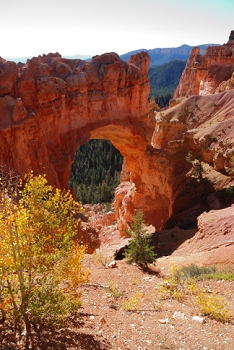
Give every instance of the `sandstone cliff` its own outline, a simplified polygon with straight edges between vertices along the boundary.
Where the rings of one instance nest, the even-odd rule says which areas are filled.
[[[116,193],[117,210],[119,210],[120,227],[124,227],[130,219],[134,207],[144,207],[147,222],[153,224],[159,231],[163,227],[171,228],[175,225],[184,228],[192,227],[196,222],[198,217],[203,211],[221,208],[226,205],[223,201],[224,189],[233,185],[233,164],[232,157],[234,153],[234,131],[233,127],[234,109],[233,71],[234,61],[234,42],[231,38],[227,43],[220,47],[212,47],[208,48],[203,58],[199,53],[199,47],[193,50],[174,97],[175,97],[172,107],[164,111],[158,111],[156,106],[149,109],[147,129],[150,136],[147,150],[142,161],[144,171],[141,172],[141,182],[131,181],[131,172],[128,172],[128,160],[125,161],[123,181]],[[192,154],[190,162],[185,161],[188,154]],[[130,182],[126,182],[128,173],[130,176]],[[197,165],[201,170],[196,170]]]
[[[229,80],[232,76],[234,64],[234,40],[231,31],[231,34],[227,43],[221,46],[213,46],[206,49],[204,56],[200,55],[200,48],[198,47],[193,48],[182,76],[179,84],[175,92],[174,97],[175,98],[194,95],[208,95],[214,92],[218,92],[222,90],[216,90],[222,82]],[[226,84],[226,91],[228,88]]]
[[[230,39],[228,43],[218,48],[208,48],[204,60],[199,54],[198,49],[194,49],[174,97],[180,97],[180,103],[164,111],[158,111],[157,105],[152,100],[148,111],[149,82],[148,77],[149,57],[147,53],[141,53],[131,57],[128,63],[122,61],[117,54],[111,53],[93,57],[90,63],[79,60],[64,59],[58,54],[50,54],[31,59],[24,65],[0,60],[0,143],[1,151],[0,162],[21,175],[32,169],[37,173],[46,173],[49,181],[61,188],[66,187],[75,153],[79,145],[93,139],[101,138],[110,140],[125,158],[120,185],[117,189],[115,203],[118,226],[123,234],[137,208],[143,208],[146,222],[153,225],[158,230],[175,226],[186,228],[193,226],[196,222],[197,216],[206,210],[221,208],[223,205],[220,190],[233,184],[232,175],[233,168],[234,140],[233,120],[234,116],[234,94],[231,71],[233,56],[234,41]],[[216,67],[213,81],[210,76],[211,67]],[[191,160],[186,161],[189,153]]]
[[[108,138],[125,155],[128,149],[130,153],[136,144],[140,144],[143,152],[146,146],[145,132],[141,125],[141,120],[147,115],[148,107],[147,98],[149,91],[148,72],[149,58],[148,54],[139,54],[131,59],[128,64],[120,60],[119,56],[113,52],[100,56],[95,56],[89,64],[80,60],[62,59],[60,54],[52,54],[40,56],[27,61],[25,65],[0,60],[0,134],[1,162],[21,174],[32,169],[37,173],[46,173],[50,182],[62,188],[66,186],[69,177],[70,169],[77,147],[93,138]]]

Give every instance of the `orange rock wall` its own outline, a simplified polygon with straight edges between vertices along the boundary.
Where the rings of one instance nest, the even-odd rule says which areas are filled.
[[[95,138],[107,138],[125,155],[135,153],[135,145],[139,145],[139,149],[144,152],[147,142],[141,123],[147,114],[148,108],[147,98],[149,91],[148,74],[149,56],[145,53],[133,57],[129,63],[121,61],[118,55],[114,53],[94,57],[89,64],[80,60],[62,59],[59,54],[51,54],[29,60],[26,65],[0,61],[0,134],[1,162],[21,174],[33,169],[35,173],[46,173],[50,182],[62,188],[66,186],[69,178],[71,165],[79,145]]]
[[[221,46],[216,46],[208,47],[204,55],[205,56],[200,55],[200,48],[198,47],[193,48],[189,59],[183,73],[178,86],[174,94],[175,99],[185,96],[198,95],[208,95],[214,92],[221,83],[231,78],[234,64],[234,40],[229,40],[227,43]]]
[[[223,78],[222,66],[226,72],[233,59],[233,42],[229,42],[225,47],[209,48],[203,59],[199,54],[199,50],[194,48],[176,93],[181,99],[180,103],[164,111],[159,111],[153,103],[148,111],[148,100],[149,86],[148,75],[149,57],[147,53],[141,53],[132,57],[128,63],[122,61],[117,54],[112,53],[96,56],[90,62],[64,59],[58,54],[51,54],[29,60],[26,65],[0,60],[0,162],[21,175],[32,169],[37,173],[46,173],[49,181],[63,189],[68,182],[71,166],[78,146],[92,139],[109,139],[125,158],[120,185],[116,191],[115,204],[118,226],[122,234],[138,208],[143,208],[146,222],[155,226],[157,230],[175,225],[185,228],[196,222],[197,215],[213,207],[209,196],[232,183],[232,163],[231,158],[234,154],[234,136],[232,127],[234,120],[234,90],[208,95],[212,89],[218,89]],[[191,150],[194,159],[199,159],[205,169],[200,179],[189,175],[192,165],[184,159]],[[206,94],[201,93],[201,81],[208,82],[208,74],[211,64],[216,65],[218,69],[214,79],[207,83]],[[182,99],[185,94],[191,97]],[[202,63],[196,66],[194,62]],[[226,81],[230,79],[229,74]]]

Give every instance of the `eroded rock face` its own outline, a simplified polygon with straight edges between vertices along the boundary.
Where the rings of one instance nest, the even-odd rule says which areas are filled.
[[[52,54],[40,56],[27,61],[25,65],[0,60],[0,147],[2,151],[0,157],[0,163],[22,175],[32,169],[35,174],[46,173],[49,182],[61,188],[66,186],[69,178],[71,166],[78,146],[92,139],[101,138],[110,140],[125,158],[131,172],[131,181],[140,180],[142,170],[138,169],[147,147],[148,142],[145,124],[148,113],[148,96],[149,92],[148,69],[150,60],[148,53],[142,53],[131,57],[129,63],[122,61],[116,53],[109,53],[101,56],[94,56],[90,63],[79,60],[72,60],[64,59],[58,54]]]
[[[174,95],[175,99],[185,96],[198,95],[208,95],[215,92],[223,91],[223,88],[216,90],[224,81],[231,79],[234,63],[234,40],[229,40],[226,45],[218,46],[208,47],[203,57],[200,53],[200,48],[196,47],[192,49],[191,54],[186,66]],[[226,84],[225,89],[232,89],[232,87],[228,88]],[[231,39],[232,35],[228,38]]]
[[[234,121],[234,89],[228,92],[206,96],[192,96],[174,107],[156,114],[156,121],[155,130],[151,140],[151,147],[149,146],[138,166],[141,171],[141,177],[120,184],[116,191],[116,207],[119,212],[121,228],[126,225],[125,220],[130,221],[130,217],[135,208],[144,208],[146,222],[153,224],[158,231],[165,227],[171,228],[176,225],[185,229],[196,223],[196,219],[203,211],[222,207],[221,203],[217,206],[217,194],[220,190],[233,184],[232,173],[233,169],[232,160],[234,153],[234,130],[232,126]],[[192,155],[192,160],[198,159],[202,169],[200,174],[192,174],[192,163],[185,160],[190,151]],[[130,180],[133,177],[130,170]],[[211,193],[214,197],[212,200]]]
[[[200,265],[223,264],[229,265],[234,263],[234,224],[234,207],[233,206],[218,210],[212,210],[209,212],[202,213],[198,218],[198,230],[193,237],[183,242],[172,254],[172,259],[183,265],[195,264]]]
[[[0,137],[1,157],[0,161],[21,174],[33,169],[35,173],[46,173],[49,181],[61,188],[65,187],[68,181],[71,165],[76,151],[79,145],[95,138],[102,138],[109,139],[120,151],[124,155],[137,153],[134,145],[138,145],[140,152],[144,152],[147,144],[145,132],[142,127],[142,120],[147,117],[149,85],[147,73],[149,64],[149,54],[143,53],[132,57],[129,64],[122,61],[116,53],[111,53],[100,56],[95,56],[90,63],[79,60],[62,59],[60,54],[51,54],[29,60],[26,65],[18,65],[0,60]]]
[[[164,111],[159,111],[155,103],[151,103],[148,110],[149,83],[147,73],[150,59],[146,52],[131,57],[129,63],[123,62],[115,52],[95,57],[89,62],[64,59],[58,54],[51,54],[29,60],[26,65],[15,65],[0,59],[0,74],[3,78],[0,82],[0,131],[1,163],[21,174],[33,169],[35,173],[47,173],[48,181],[63,189],[68,182],[71,166],[78,146],[92,139],[109,139],[125,158],[121,178],[121,185],[116,189],[115,204],[118,227],[122,234],[138,208],[143,208],[146,223],[153,225],[156,230],[169,229],[176,225],[185,229],[195,224],[197,218],[203,211],[222,207],[216,195],[220,190],[232,184],[234,145],[233,119],[234,115],[234,90],[224,89],[224,92],[208,95],[200,94],[197,77],[208,71],[206,67],[197,71],[189,68],[194,75],[194,84],[187,85],[189,98],[181,98],[180,103]],[[223,61],[224,71],[233,58],[232,41],[223,48],[213,49],[218,54],[205,54],[206,60],[215,65],[215,56],[219,59],[219,72]],[[196,174],[191,162],[185,160],[190,151],[192,161],[197,160],[200,169]],[[196,48],[190,57],[191,62],[201,59]],[[183,96],[185,89],[182,78],[179,96]],[[219,52],[229,52],[226,56]]]

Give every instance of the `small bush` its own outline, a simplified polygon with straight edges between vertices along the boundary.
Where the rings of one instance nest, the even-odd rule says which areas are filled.
[[[56,325],[65,326],[67,325],[67,316],[73,311],[77,309],[81,306],[81,301],[77,298],[79,295],[75,293],[72,295],[70,291],[68,296],[55,284],[51,282],[50,284],[37,286],[36,291],[32,295],[29,306],[29,311],[31,316],[31,320],[34,324],[38,323],[50,326]]]
[[[207,280],[208,279],[217,280],[221,280],[234,281],[234,273],[231,273],[233,272],[222,270],[224,271],[218,271],[212,274],[208,274],[205,276]]]
[[[224,194],[224,200],[229,201],[233,199],[234,197],[234,186],[229,186],[225,189]]]
[[[110,281],[110,283],[106,290],[107,290],[107,292],[111,294],[111,296],[115,298],[116,299],[120,297],[121,295],[121,291],[120,293],[119,289],[114,280]]]
[[[214,136],[210,136],[211,141],[213,142],[217,142],[218,141],[216,137]]]
[[[136,285],[140,283],[140,280],[138,279],[133,279],[131,282],[132,285]]]
[[[195,160],[192,164],[193,164],[193,176],[198,178],[202,176],[202,174],[204,171],[203,167],[200,161],[199,160]]]
[[[202,280],[202,278],[204,275],[211,274],[216,272],[216,268],[215,266],[209,267],[200,267],[196,265],[192,264],[191,265],[185,266],[181,268],[178,270],[179,278],[185,279],[186,278],[194,278],[198,279],[200,276]]]
[[[143,293],[139,291],[137,291],[130,299],[126,299],[126,298],[123,300],[122,305],[123,310],[128,311],[134,311],[138,309],[141,304],[141,301],[143,297]]]
[[[175,264],[176,263],[171,263],[170,267],[169,274],[164,280],[163,283],[158,286],[158,289],[160,294],[160,298],[164,300],[169,298],[178,300],[182,300],[185,295],[185,288],[184,283],[181,278],[181,275],[179,274],[180,268],[181,267]]]
[[[192,156],[192,151],[189,151],[186,156],[185,158],[187,162],[192,163],[192,158],[193,154]]]
[[[181,268],[178,272],[179,276],[180,279],[184,279],[193,278],[197,280],[203,280],[207,279],[218,280],[226,280],[233,281],[234,279],[234,273],[232,272],[228,269],[223,270],[219,270],[214,266],[207,267],[203,266],[204,267],[198,267],[197,265],[191,264],[192,265],[185,266]]]
[[[163,309],[164,303],[162,299],[158,298],[158,293],[157,293],[154,291],[149,294],[145,296],[145,299],[152,303],[153,304],[153,308],[158,311],[162,311]]]
[[[204,292],[200,292],[197,296],[195,302],[199,307],[201,313],[205,315],[210,316],[215,319],[222,322],[226,322],[230,319],[231,315],[231,314],[227,308],[226,302],[224,298],[221,296],[219,296],[215,293],[214,292],[210,294]]]
[[[227,270],[217,271],[216,266],[208,267],[199,267],[193,264],[182,268],[174,263],[172,263],[170,267],[169,274],[164,280],[158,287],[161,299],[166,299],[170,298],[180,300],[189,295],[195,296],[195,304],[198,305],[201,313],[222,322],[225,322],[229,320],[231,316],[231,314],[227,308],[226,302],[223,296],[218,296],[215,292],[209,293],[206,292],[199,287],[196,282],[196,279],[202,279],[211,278],[216,279],[215,276],[228,276],[230,279],[231,272]]]
[[[100,265],[106,268],[110,261],[110,258],[102,253],[101,250],[94,250],[96,251],[92,254],[92,258],[95,264],[97,265],[101,264]]]

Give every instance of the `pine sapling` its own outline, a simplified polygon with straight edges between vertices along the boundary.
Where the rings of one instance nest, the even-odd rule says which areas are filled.
[[[147,229],[144,227],[146,226],[143,219],[143,214],[142,210],[139,210],[132,220],[131,225],[131,230],[126,230],[127,234],[131,237],[129,247],[126,249],[124,254],[126,259],[126,262],[130,264],[135,263],[142,267],[146,267],[149,263],[153,263],[156,259],[156,254],[154,251],[154,246],[151,245],[151,241],[152,235],[147,233]]]

